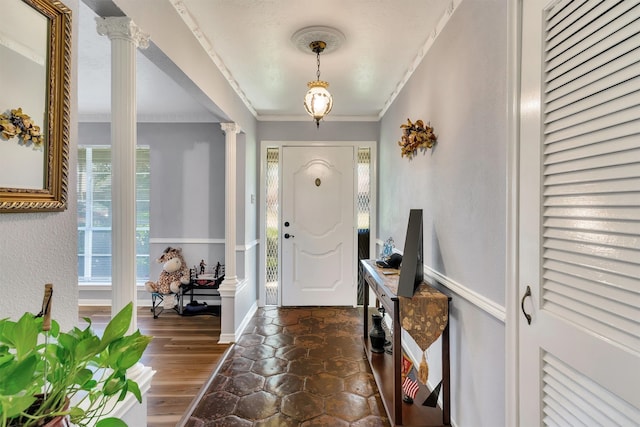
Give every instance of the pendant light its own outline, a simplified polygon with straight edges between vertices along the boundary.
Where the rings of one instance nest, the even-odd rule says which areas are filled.
[[[319,128],[319,121],[331,111],[333,102],[332,96],[327,89],[330,83],[320,80],[320,53],[323,52],[327,45],[324,41],[317,40],[310,43],[309,48],[316,54],[317,62],[317,79],[307,84],[309,89],[304,98],[304,105],[307,112],[316,122],[317,128]]]

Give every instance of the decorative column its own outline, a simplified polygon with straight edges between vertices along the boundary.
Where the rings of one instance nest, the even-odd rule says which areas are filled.
[[[236,175],[237,168],[236,164],[237,158],[236,136],[242,129],[235,123],[221,123],[221,127],[225,134],[225,145],[226,149],[225,156],[225,278],[219,288],[221,299],[221,326],[220,343],[235,342],[235,298],[238,281],[236,270],[236,197],[237,188]]]
[[[134,314],[130,330],[137,330],[136,301],[136,160],[137,119],[136,114],[136,48],[147,48],[149,36],[141,31],[129,17],[113,17],[103,18],[97,17],[96,21],[98,34],[108,36],[111,41],[111,141],[112,163],[112,308],[112,315],[118,312],[129,302],[134,302]]]

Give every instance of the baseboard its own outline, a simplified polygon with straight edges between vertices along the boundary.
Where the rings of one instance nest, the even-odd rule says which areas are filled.
[[[220,336],[219,343],[222,344],[235,343],[242,334],[246,328],[256,312],[258,308],[257,301],[254,302],[243,319],[241,323],[235,331],[234,334],[221,334]]]

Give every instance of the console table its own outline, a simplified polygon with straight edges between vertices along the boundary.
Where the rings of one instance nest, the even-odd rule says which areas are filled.
[[[392,354],[371,352],[369,337],[369,292],[364,291],[364,327],[363,342],[368,361],[377,384],[384,407],[392,425],[419,426],[450,426],[450,371],[449,348],[449,327],[447,322],[442,333],[442,409],[424,406],[422,404],[429,394],[425,387],[421,387],[412,405],[403,402],[401,370],[402,358],[400,298],[396,295],[399,277],[399,270],[393,271],[388,275],[383,273],[390,270],[376,267],[374,260],[361,260],[364,270],[364,278],[369,287],[374,293],[378,302],[392,318]],[[427,286],[429,293],[440,299],[446,298],[445,308],[447,317],[451,298],[446,296],[423,282],[422,287]]]

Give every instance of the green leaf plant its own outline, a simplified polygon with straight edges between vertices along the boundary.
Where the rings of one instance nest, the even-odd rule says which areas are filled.
[[[101,338],[92,331],[90,319],[84,318],[88,325],[85,329],[74,328],[66,333],[60,332],[59,324],[52,319],[50,331],[43,331],[43,318],[26,313],[17,321],[0,318],[0,427],[26,426],[42,426],[55,417],[68,416],[71,422],[79,427],[95,423],[95,427],[114,427],[127,426],[124,422],[113,417],[105,418],[130,392],[141,402],[142,398],[138,383],[126,377],[127,370],[138,362],[153,337],[142,335],[138,329],[130,335],[126,335],[132,319],[133,304],[131,302],[110,320]]]

